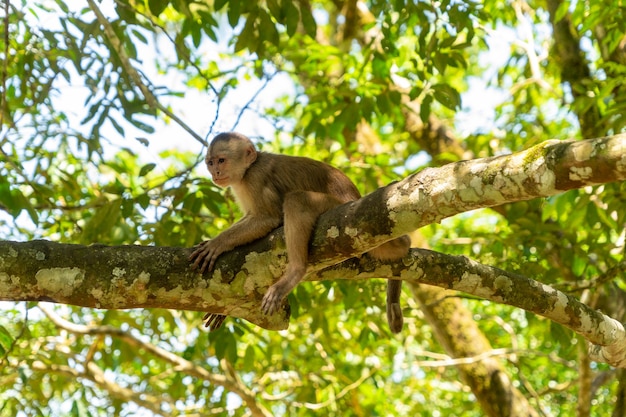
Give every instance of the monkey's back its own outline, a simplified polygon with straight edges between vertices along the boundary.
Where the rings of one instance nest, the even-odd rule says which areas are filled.
[[[296,191],[309,191],[330,194],[342,203],[353,201],[361,197],[359,191],[349,178],[338,169],[319,161],[304,157],[299,157],[259,152],[256,161],[249,167],[244,179],[251,187],[260,184],[260,189],[251,191],[265,194],[269,192],[274,195],[275,203],[282,205],[284,198],[288,193]]]

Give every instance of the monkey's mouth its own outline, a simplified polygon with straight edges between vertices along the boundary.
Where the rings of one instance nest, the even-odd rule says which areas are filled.
[[[225,178],[218,178],[220,179],[213,178],[213,181],[216,185],[221,186],[227,185],[228,183],[229,178],[227,177]]]

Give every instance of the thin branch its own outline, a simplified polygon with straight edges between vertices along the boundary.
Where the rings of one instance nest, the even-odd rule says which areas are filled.
[[[253,416],[265,417],[271,415],[263,406],[257,403],[254,392],[248,389],[239,379],[234,377],[232,373],[225,373],[231,377],[214,374],[184,359],[177,355],[159,347],[149,343],[145,343],[128,332],[112,326],[81,325],[69,322],[58,315],[45,303],[40,303],[39,307],[56,326],[75,334],[92,335],[107,335],[124,341],[138,350],[142,349],[167,362],[177,367],[179,371],[207,381],[212,384],[222,386],[232,392],[240,396],[249,408]],[[227,365],[222,364],[223,368],[228,369]]]
[[[165,416],[169,416],[158,405],[161,403],[160,399],[144,392],[138,393],[132,390],[119,385],[107,378],[102,370],[95,363],[91,362],[88,364],[83,372],[68,366],[49,364],[45,364],[39,360],[32,363],[32,369],[46,374],[53,373],[64,375],[74,379],[84,378],[93,382],[103,389],[110,393],[111,396],[125,402],[133,402],[142,407],[158,415]]]
[[[126,1],[114,0],[118,7],[127,9],[131,13],[139,15],[146,19],[154,27],[160,30],[162,34],[166,37],[175,48],[177,47],[177,42],[172,37],[163,25],[156,22],[153,18],[156,17],[151,14],[143,12],[137,9],[132,7]],[[206,81],[209,88],[217,97],[219,94],[215,87],[211,84],[210,79],[203,74],[203,72],[197,64],[191,60],[190,55],[186,51],[182,51],[177,48],[177,52],[184,55],[187,64],[195,69],[198,75]]]
[[[366,380],[372,376],[375,372],[369,371],[371,372],[364,373],[359,379],[352,383],[344,387],[336,396],[332,396],[327,400],[323,402],[319,403],[311,403],[307,402],[303,403],[293,401],[292,405],[295,407],[299,407],[306,408],[312,410],[319,410],[327,407],[357,388]]]
[[[0,369],[2,369],[4,362],[9,356],[20,339],[23,337],[28,326],[28,313],[29,311],[27,303],[24,303],[25,308],[24,319],[21,327],[19,332],[13,339],[9,347],[5,352],[0,359]]]
[[[4,42],[5,46],[4,53],[4,58],[2,66],[1,83],[2,88],[2,92],[0,96],[0,130],[4,124],[4,119],[5,111],[8,115],[8,107],[6,89],[6,84],[8,73],[9,49],[9,22],[10,24],[9,16],[9,12],[10,0],[5,0],[4,33]]]
[[[202,144],[206,146],[207,144],[206,140],[200,136],[177,116],[159,102],[157,98],[143,81],[139,73],[133,66],[121,42],[110,23],[106,18],[93,0],[87,0],[90,7],[95,14],[98,21],[102,26],[105,34],[111,44],[113,49],[117,54],[120,59],[121,64],[124,70],[142,93],[148,105],[161,111],[177,123],[195,139]]]
[[[263,84],[248,101],[241,109],[235,121],[231,130],[235,130],[239,123],[245,111],[249,109],[252,103],[257,99],[261,92],[265,90],[265,89],[276,75],[278,73],[275,73],[267,77]]]
[[[114,0],[119,7],[127,8],[130,12],[138,14],[144,17],[154,27],[158,28],[166,38],[167,38],[177,51],[179,56],[182,56],[185,60],[187,65],[195,69],[198,75],[206,82],[208,87],[215,96],[216,106],[216,110],[215,115],[211,123],[206,136],[203,141],[208,142],[208,136],[213,130],[219,116],[221,103],[220,94],[212,83],[210,78],[206,76],[200,67],[193,61],[187,51],[179,49],[176,42],[168,32],[165,27],[155,21],[152,14],[142,13],[141,11],[131,7],[125,2],[118,0]]]
[[[513,1],[513,8],[521,28],[526,32],[526,39],[512,42],[516,45],[522,48],[527,56],[531,77],[515,85],[511,89],[511,94],[515,94],[519,90],[528,85],[536,82],[541,89],[557,96],[557,94],[553,87],[543,79],[541,72],[541,60],[535,50],[535,42],[532,30],[532,26],[524,13],[523,9],[529,6],[522,0]]]
[[[458,358],[453,358],[447,355],[430,352],[418,352],[414,354],[417,356],[424,356],[437,358],[437,360],[427,360],[414,362],[415,366],[422,367],[445,367],[474,364],[491,357],[503,357],[509,359],[513,359],[518,356],[548,356],[552,362],[556,362],[573,369],[576,367],[574,361],[567,361],[553,354],[546,354],[533,350],[505,348],[500,348],[487,351],[475,356]]]
[[[553,284],[554,287],[560,289],[569,293],[573,292],[577,292],[594,288],[596,288],[604,284],[613,280],[619,276],[623,275],[626,270],[626,260],[623,260],[611,267],[605,272],[594,278],[586,281],[574,282],[568,281]]]

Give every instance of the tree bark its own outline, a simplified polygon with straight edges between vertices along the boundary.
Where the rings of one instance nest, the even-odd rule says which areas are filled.
[[[411,291],[420,304],[420,308],[435,331],[437,339],[449,354],[456,358],[476,357],[493,349],[483,333],[478,329],[470,311],[463,306],[459,298],[443,298],[446,292],[434,287],[410,285]],[[459,366],[459,371],[462,377],[472,390],[485,414],[492,417],[513,416],[538,417],[538,413],[533,410],[525,396],[513,386],[507,374],[503,371],[499,359],[488,357],[474,363]]]
[[[547,5],[554,36],[554,41],[552,49],[554,57],[560,68],[562,81],[569,84],[574,100],[586,100],[588,105],[583,107],[588,109],[583,112],[578,112],[578,119],[583,137],[594,137],[597,133],[598,127],[601,123],[601,115],[598,106],[587,97],[588,88],[585,84],[591,82],[591,73],[580,44],[580,40],[573,26],[570,16],[567,14],[557,21],[556,14],[563,0],[548,0]]]
[[[557,194],[568,189],[626,179],[626,134],[611,137],[575,142],[550,141],[513,155],[459,162],[435,169],[427,169],[348,204],[333,209],[320,217],[313,238],[309,269],[311,279],[393,277],[455,289],[538,313],[571,328],[596,345],[591,353],[594,358],[623,367],[626,346],[622,324],[598,313],[564,294],[538,283],[470,262],[459,266],[458,257],[445,257],[446,268],[438,266],[437,257],[415,250],[404,261],[383,263],[364,257],[327,268],[366,251],[386,241],[447,217],[473,209]],[[273,329],[285,328],[288,324],[288,308],[272,316],[261,315],[259,305],[265,291],[283,272],[287,260],[282,229],[278,229],[265,238],[221,256],[212,275],[204,276],[190,270],[187,260],[190,249],[127,246],[121,247],[62,245],[39,241],[24,243],[0,242],[0,300],[44,300],[102,308],[158,307],[207,311],[244,318],[262,327]]]

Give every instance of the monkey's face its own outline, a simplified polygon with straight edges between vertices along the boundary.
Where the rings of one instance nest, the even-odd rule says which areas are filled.
[[[210,145],[206,158],[206,164],[214,183],[220,187],[227,187],[241,182],[248,168],[256,158],[256,151],[252,148],[242,146],[234,141],[221,141]]]
[[[229,167],[229,160],[221,156],[217,156],[207,161],[207,166],[211,175],[213,182],[220,187],[226,187],[230,184],[232,175],[231,175]]]

